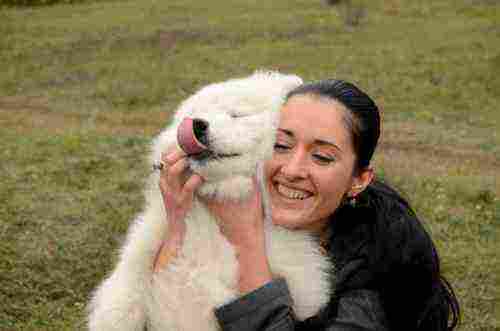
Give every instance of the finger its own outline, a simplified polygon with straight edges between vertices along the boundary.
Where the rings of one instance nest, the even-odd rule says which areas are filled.
[[[183,184],[183,178],[184,178],[183,174],[189,166],[186,158],[180,158],[176,163],[169,167],[167,172],[166,179],[167,185],[176,191],[180,191]]]
[[[167,163],[162,160],[158,165],[159,167],[160,173],[159,171],[160,177],[160,184],[166,185],[167,183],[166,181],[168,173],[169,167]]]
[[[161,171],[160,173],[160,177],[159,182],[158,184],[163,198],[165,198],[167,194],[171,193],[172,192],[172,188],[168,184],[166,171]]]
[[[175,145],[174,146],[170,146],[166,151],[161,153],[159,162],[153,164],[153,169],[156,170],[160,170],[160,172],[166,172],[168,168],[170,165],[169,160],[171,159],[176,160],[177,156],[175,155],[169,156],[173,153],[174,153],[177,148]]]
[[[174,152],[177,147],[175,145],[171,145],[170,147],[165,150],[167,151],[162,152],[160,158],[159,162],[156,165],[152,166],[156,169],[162,170],[166,170],[167,169],[169,165],[167,161],[168,160],[168,156],[173,152]]]
[[[162,161],[166,163],[168,167],[173,165],[181,159],[186,157],[186,156],[185,152],[180,149],[176,148],[174,150],[166,152],[167,153],[162,153]]]
[[[203,177],[197,174],[192,174],[188,180],[186,182],[183,189],[185,195],[192,196],[196,190],[203,182]]]
[[[189,164],[187,158],[182,158],[178,160],[173,164],[169,167],[168,174],[174,176],[178,176],[184,172],[189,166]]]

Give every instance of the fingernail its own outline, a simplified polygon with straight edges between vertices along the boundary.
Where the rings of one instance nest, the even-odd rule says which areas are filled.
[[[174,158],[171,154],[170,155],[166,157],[166,160],[169,164],[173,162]]]

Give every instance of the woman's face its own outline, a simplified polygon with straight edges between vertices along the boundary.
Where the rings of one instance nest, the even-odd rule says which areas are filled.
[[[367,174],[358,176],[354,174],[355,156],[350,133],[347,128],[344,118],[348,113],[344,106],[335,101],[313,96],[304,95],[291,97],[281,110],[281,115],[273,157],[270,161],[266,162],[265,171],[271,206],[273,223],[291,229],[301,229],[315,231],[319,231],[325,223],[327,219],[339,205],[346,194],[351,195],[361,191],[360,187],[367,178]]]

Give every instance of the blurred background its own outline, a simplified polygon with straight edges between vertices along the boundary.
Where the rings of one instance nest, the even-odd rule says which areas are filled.
[[[460,330],[500,330],[500,185],[497,179],[500,163],[500,0],[275,0],[271,1],[227,0],[200,1],[188,0],[65,1],[49,0],[0,0],[0,330],[84,330],[85,306],[91,291],[113,267],[130,221],[142,209],[142,182],[150,171],[145,159],[151,139],[166,125],[177,104],[205,84],[249,74],[258,69],[273,69],[302,76],[306,80],[337,78],[352,81],[374,96],[383,111],[383,133],[375,161],[378,176],[395,185],[412,203],[438,245],[445,274],[456,290],[464,312]]]

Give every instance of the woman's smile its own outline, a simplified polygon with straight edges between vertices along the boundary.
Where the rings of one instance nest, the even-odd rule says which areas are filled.
[[[284,197],[285,199],[296,200],[303,200],[313,196],[313,194],[309,192],[299,189],[293,188],[279,182],[275,184],[276,189],[280,195]]]
[[[275,203],[283,204],[284,207],[293,208],[303,208],[307,205],[311,204],[315,197],[315,196],[311,191],[302,189],[280,181],[273,181],[272,190],[273,190],[272,194],[275,198]]]

